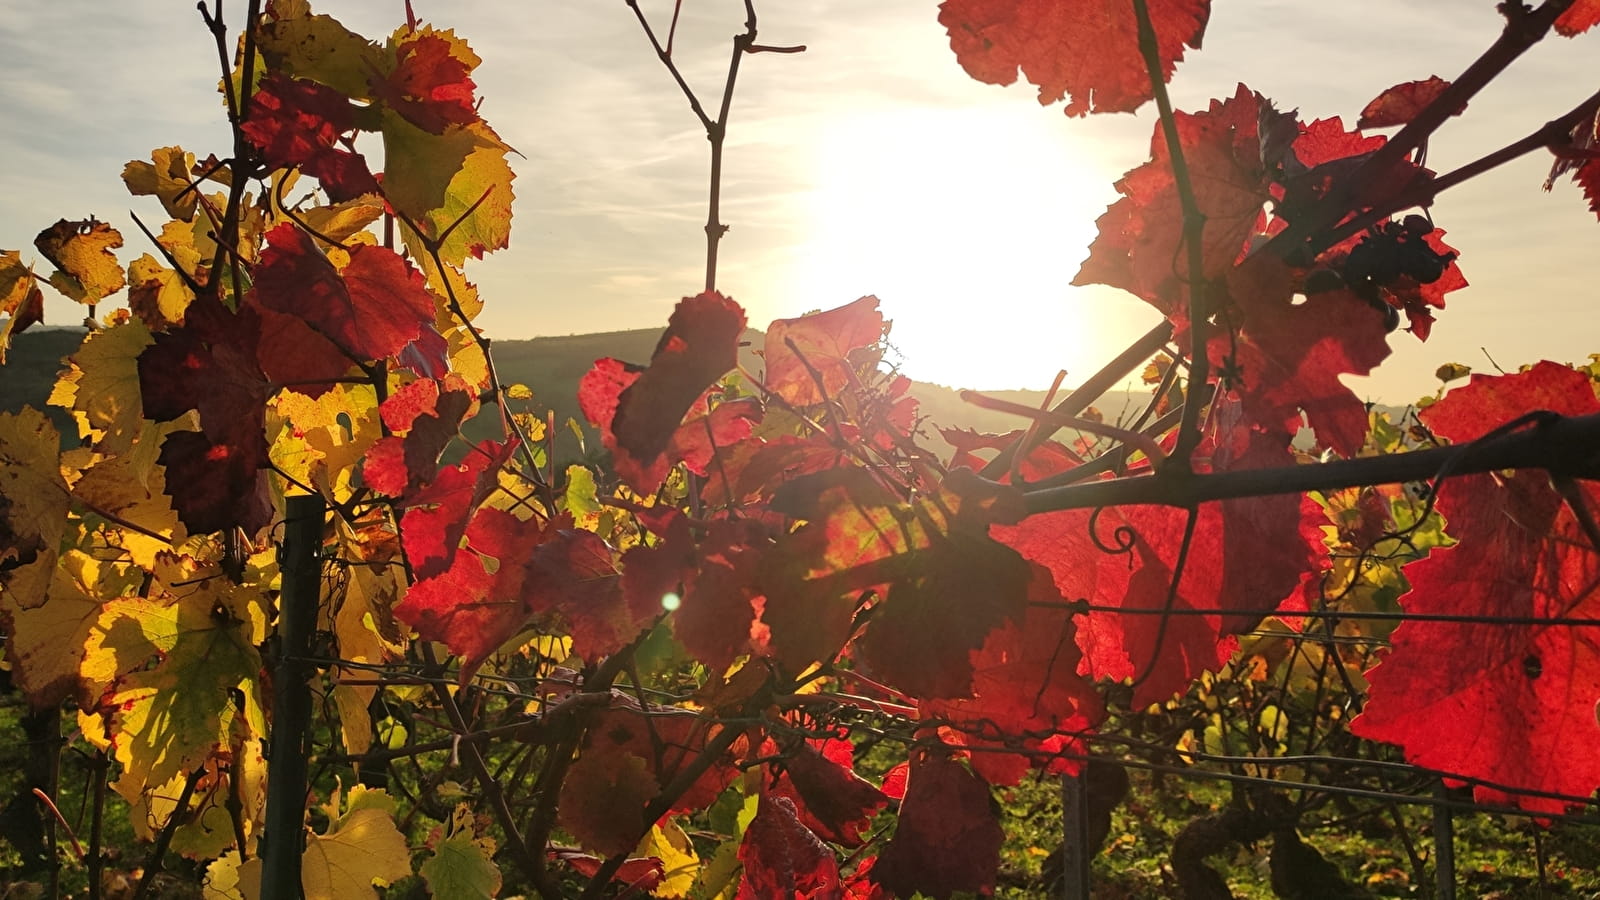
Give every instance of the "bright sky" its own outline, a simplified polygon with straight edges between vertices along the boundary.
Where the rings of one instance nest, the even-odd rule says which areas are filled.
[[[954,61],[932,0],[758,0],[763,43],[808,45],[807,53],[745,58],[729,128],[722,219],[733,226],[723,244],[719,287],[746,306],[753,325],[878,294],[908,373],[920,379],[979,388],[1044,387],[1064,367],[1070,384],[1086,377],[1157,320],[1145,303],[1111,289],[1069,287],[1119,175],[1145,160],[1154,113],[1068,120],[1057,107],[1039,107],[1030,86],[994,87],[971,81]],[[698,291],[703,269],[707,141],[622,0],[541,0],[533,4],[412,0],[418,16],[463,34],[485,61],[476,73],[485,116],[520,153],[512,246],[468,270],[489,303],[481,321],[495,337],[514,338],[662,326],[678,297]],[[119,178],[124,162],[176,143],[202,157],[229,147],[211,42],[189,0],[0,0],[0,247],[32,252],[33,235],[59,218],[100,217],[125,234],[124,263],[151,249],[126,213],[131,208],[159,229],[155,199],[128,197]],[[1448,360],[1486,369],[1485,349],[1505,368],[1547,357],[1572,362],[1600,350],[1593,257],[1600,248],[1600,226],[1572,184],[1540,193],[1550,158],[1534,155],[1445,195],[1433,211],[1474,287],[1452,294],[1427,345],[1397,331],[1394,356],[1357,391],[1397,403],[1433,389],[1432,370]],[[1453,79],[1499,32],[1493,0],[1406,4],[1375,0],[1310,5],[1286,0],[1217,0],[1204,48],[1180,65],[1171,89],[1179,109],[1196,109],[1242,82],[1309,118],[1343,115],[1348,121],[1389,84],[1436,75]],[[1574,106],[1600,83],[1600,36],[1550,38],[1436,136],[1428,165],[1443,172],[1506,144]],[[719,98],[732,35],[743,28],[742,0],[685,0],[675,58],[709,106]],[[321,0],[313,6],[376,38],[404,20],[401,0]],[[68,325],[82,316],[69,302],[50,303],[46,321]],[[673,0],[641,0],[664,30]],[[236,26],[245,3],[225,0],[225,16]]]

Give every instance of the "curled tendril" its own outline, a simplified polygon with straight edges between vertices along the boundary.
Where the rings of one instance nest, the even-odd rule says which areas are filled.
[[[1108,555],[1130,555],[1129,563],[1131,567],[1133,549],[1138,539],[1138,532],[1131,526],[1125,523],[1117,526],[1111,533],[1112,543],[1108,543],[1100,536],[1098,527],[1099,519],[1106,507],[1097,507],[1091,512],[1088,523],[1089,536],[1095,547]]]

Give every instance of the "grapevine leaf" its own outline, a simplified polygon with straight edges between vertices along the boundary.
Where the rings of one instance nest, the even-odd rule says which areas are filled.
[[[463,803],[452,813],[449,835],[436,843],[431,856],[420,865],[419,872],[433,897],[458,898],[462,900],[488,900],[498,895],[502,885],[501,872],[492,859],[496,844],[490,836],[476,836],[470,808]]]
[[[108,516],[133,528],[123,527],[106,535],[106,540],[127,551],[135,564],[148,569],[154,567],[156,554],[184,540],[188,535],[165,492],[165,474],[157,467],[144,477],[137,469],[137,461],[132,454],[102,458],[81,473],[72,485],[72,496],[95,516]]]
[[[1557,32],[1568,37],[1573,37],[1600,23],[1600,0],[1575,0],[1577,1],[1556,19],[1555,26]]]
[[[404,547],[416,578],[424,579],[443,571],[450,566],[473,512],[496,487],[499,471],[515,452],[516,441],[496,442],[486,440],[471,448],[460,463],[443,465],[425,487],[406,498],[407,508],[401,520]]]
[[[1290,436],[1299,428],[1301,410],[1320,440],[1345,456],[1354,456],[1364,444],[1368,425],[1366,405],[1339,378],[1346,374],[1366,375],[1390,354],[1384,314],[1346,289],[1313,294],[1302,303],[1293,303],[1292,273],[1278,258],[1259,253],[1228,273],[1227,290],[1240,315],[1241,341],[1220,334],[1211,345],[1212,360],[1239,373],[1234,385],[1248,420],[1272,432]]]
[[[919,706],[924,715],[948,721],[954,728],[967,733],[967,745],[997,740],[1010,751],[1018,749],[1020,735],[1051,734],[1046,738],[1021,738],[1019,746],[1030,753],[975,753],[970,764],[991,784],[1016,785],[1032,766],[1050,766],[1051,773],[1075,773],[1077,765],[1062,759],[1060,753],[1083,753],[1081,744],[1066,733],[1084,732],[1104,716],[1099,694],[1077,673],[1080,658],[1073,621],[1047,570],[1035,563],[1029,598],[1035,601],[1020,621],[1007,623],[990,634],[982,649],[974,654],[973,699],[925,702]]]
[[[601,538],[592,532],[566,527],[559,529],[532,554],[527,576],[529,604],[535,613],[555,613],[566,623],[574,653],[590,661],[614,653],[630,643],[661,609],[659,601],[639,607],[630,605],[614,550]]]
[[[856,774],[853,769],[853,745],[841,736],[818,740],[810,739],[801,742],[784,755],[782,774],[771,788],[771,795],[788,798],[793,804],[795,814],[806,828],[830,842],[853,848],[863,844],[863,832],[870,827],[872,817],[887,805],[888,799],[884,793]]]
[[[242,133],[260,150],[264,161],[274,169],[298,168],[319,181],[330,199],[340,203],[380,189],[362,154],[338,146],[355,129],[356,109],[340,91],[312,81],[288,77],[276,72],[269,72],[260,80],[260,88],[251,100],[250,117],[241,126]]]
[[[661,786],[642,757],[622,750],[585,750],[571,766],[561,787],[558,809],[558,822],[589,849],[610,856],[631,851],[648,824],[644,820],[644,808],[660,791]]]
[[[452,267],[509,245],[514,176],[506,157],[511,150],[487,124],[479,121],[447,129],[437,136],[410,123],[396,113],[385,110],[382,129],[385,150],[384,195],[396,212],[422,229],[420,236],[407,227],[402,235],[414,258],[430,255],[420,238],[438,241],[447,229],[452,229],[440,247],[441,260]]]
[[[995,537],[1050,570],[1062,598],[1086,598],[1092,605],[1131,611],[1093,610],[1078,623],[1078,643],[1084,654],[1083,671],[1097,678],[1136,679],[1135,704],[1162,702],[1187,686],[1200,672],[1219,668],[1233,651],[1233,641],[1219,636],[1251,630],[1266,610],[1273,609],[1296,589],[1301,573],[1312,565],[1312,545],[1300,528],[1303,517],[1298,497],[1243,498],[1201,505],[1178,591],[1172,592],[1172,582],[1188,513],[1165,507],[1143,506],[1104,510],[1098,515],[1078,509],[1031,516],[1014,526],[997,525],[990,529]],[[1236,444],[1208,445],[1214,471],[1266,468],[1291,463],[1287,436],[1238,427],[1236,416],[1225,407],[1216,414],[1224,432],[1241,436]]]
[[[737,855],[744,866],[744,876],[735,900],[753,900],[778,897],[837,898],[842,896],[839,868],[834,852],[799,820],[793,801],[789,797],[762,795],[756,815],[746,830]]]
[[[1232,98],[1212,102],[1205,112],[1175,114],[1180,146],[1194,177],[1195,200],[1205,221],[1202,242],[1203,277],[1216,278],[1237,260],[1257,223],[1263,205],[1271,196],[1271,173],[1262,156],[1261,123],[1279,119],[1269,101],[1240,84]],[[1164,132],[1158,127],[1152,140],[1151,161],[1127,173],[1115,186],[1122,195],[1098,221],[1099,234],[1072,283],[1079,285],[1097,283],[1122,288],[1148,301],[1177,324],[1187,322],[1188,267],[1174,262],[1183,260],[1183,210],[1173,176]]]
[[[53,706],[70,697],[82,703],[91,699],[96,685],[79,672],[90,652],[86,644],[108,599],[136,585],[139,574],[116,564],[96,560],[79,551],[70,550],[61,555],[53,568],[47,568],[43,574],[49,579],[48,595],[38,605],[24,606],[15,603],[10,591],[0,592],[0,616],[4,617],[10,638],[6,649],[12,662],[14,683],[37,709]],[[6,587],[7,574],[0,574],[0,587]]]
[[[879,856],[870,876],[875,882],[903,897],[920,891],[930,897],[947,898],[959,890],[987,895],[993,890],[1003,833],[996,817],[988,783],[957,760],[942,754],[924,750],[913,756],[895,833]]]
[[[1585,198],[1589,201],[1591,211],[1600,216],[1600,160],[1590,160],[1577,169],[1572,176],[1583,189]]]
[[[661,859],[653,857],[633,857],[625,860],[612,876],[612,881],[631,891],[655,891],[666,878],[665,866]],[[551,850],[552,857],[566,863],[583,876],[591,879],[597,875],[605,860],[598,857],[569,850]]]
[[[712,291],[682,300],[675,309],[647,367],[641,370],[612,359],[600,359],[580,383],[579,401],[586,417],[601,429],[603,444],[615,454],[617,471],[630,486],[641,491],[652,491],[659,485],[672,465],[688,454],[677,439],[685,419],[709,387],[737,364],[738,341],[745,327],[745,313],[735,302]],[[696,427],[725,431],[715,442],[730,443],[740,437],[738,420],[746,416],[724,414],[721,424],[715,418]]]
[[[1571,626],[1480,622],[1405,621],[1394,631],[1389,652],[1369,674],[1369,700],[1351,730],[1364,737],[1401,745],[1413,763],[1522,789],[1586,796],[1600,786],[1600,728],[1593,711],[1600,698],[1600,647],[1586,629]],[[1437,507],[1458,542],[1404,568],[1413,589],[1400,599],[1406,613],[1543,619],[1600,617],[1595,585],[1600,579],[1600,559],[1573,513],[1543,472],[1525,471],[1452,477],[1441,484]],[[1600,405],[1588,375],[1547,361],[1517,375],[1474,377],[1420,414],[1437,436],[1467,442],[1532,408],[1573,416],[1600,413]],[[1474,791],[1481,802],[1510,802],[1535,812],[1560,812],[1566,805],[1556,799],[1516,794],[1480,785]],[[1584,481],[1577,491],[1589,511],[1600,508],[1600,489]]]
[[[111,251],[123,245],[122,235],[108,224],[94,220],[74,221],[62,220],[40,232],[34,242],[39,251],[57,267],[49,279],[52,286],[64,295],[83,304],[92,305],[122,288],[125,283],[124,271]]]
[[[22,264],[19,251],[0,251],[0,313],[8,316],[0,328],[0,365],[4,365],[6,351],[9,346],[12,335],[19,334],[31,326],[43,322],[43,294],[37,285],[31,268]]]
[[[378,900],[374,885],[388,885],[411,874],[410,850],[388,811],[373,806],[352,809],[324,834],[309,836],[302,859],[301,881],[305,900]]]
[[[878,343],[885,337],[886,324],[878,308],[878,298],[867,296],[844,306],[799,318],[774,320],[768,328],[764,353],[766,368],[764,379],[766,389],[792,405],[805,406],[819,403],[843,390],[852,383],[855,354]]]
[[[480,508],[465,527],[466,546],[453,553],[446,568],[435,573],[430,565],[429,574],[412,586],[395,610],[395,616],[416,629],[421,639],[443,641],[452,652],[463,656],[463,670],[470,670],[527,624],[530,612],[523,598],[524,567],[519,564],[556,535],[555,528],[542,528],[537,521],[523,521],[503,510]],[[410,525],[415,510],[407,513],[403,525]],[[405,528],[408,550],[412,545],[410,531]]]
[[[68,496],[59,465],[60,441],[52,423],[38,410],[25,407],[17,413],[0,413],[0,616],[12,636],[17,619],[24,611],[45,606],[56,568],[58,551],[67,528]],[[46,674],[55,664],[35,659],[44,666],[38,673],[23,671],[20,680],[42,698],[59,693],[64,684],[58,674]]]
[[[372,76],[370,83],[372,95],[398,113],[410,123],[434,135],[442,134],[449,125],[464,125],[478,120],[474,95],[475,86],[469,74],[481,61],[453,32],[426,28],[399,30],[391,46],[395,66],[384,77]]]
[[[383,65],[383,53],[377,45],[344,27],[341,23],[327,15],[312,15],[306,0],[276,0],[269,6],[267,19],[260,25],[256,46],[273,70],[322,83],[353,99],[369,99],[367,92],[372,74]]]
[[[1067,4],[1053,0],[944,0],[938,20],[947,30],[957,59],[970,76],[982,82],[1005,85],[1015,82],[1018,70],[1039,89],[1039,102],[1046,105],[1071,96],[1064,112],[1071,117],[1091,112],[1131,112],[1151,98],[1150,78],[1139,46],[1137,25],[1132,5],[1114,0],[1076,0]],[[1186,47],[1199,48],[1209,18],[1210,0],[1151,0],[1149,7],[1164,81],[1169,80]]]
[[[193,220],[200,193],[191,188],[192,171],[195,163],[194,154],[185,152],[180,146],[153,149],[150,162],[135,160],[127,162],[122,174],[122,180],[131,194],[137,196],[157,196],[169,217],[186,222]]]
[[[783,648],[800,636],[800,646],[810,649],[819,618],[835,625],[823,632],[839,639],[837,613],[866,590],[884,598],[872,609],[868,630],[857,647],[873,674],[916,697],[968,696],[971,686],[971,651],[978,649],[991,629],[1022,614],[1030,571],[1018,553],[986,536],[989,521],[1015,521],[1014,516],[990,505],[990,499],[958,492],[963,483],[952,477],[941,489],[907,504],[866,469],[851,467],[794,479],[783,486],[771,502],[774,509],[807,523],[786,537],[781,549],[806,569],[802,575],[769,582],[764,620],[781,655],[795,654]],[[1018,499],[1008,487],[1002,496]]]
[[[153,330],[166,330],[182,323],[185,311],[196,296],[177,271],[162,266],[151,254],[143,254],[130,265],[128,271],[129,307]]]
[[[682,604],[673,617],[673,632],[691,654],[717,672],[725,671],[738,657],[751,651],[751,629],[755,619],[754,599],[759,593],[758,580],[762,551],[769,543],[765,528],[751,519],[714,522],[696,549],[695,564],[685,571]]]
[[[394,252],[377,246],[355,245],[349,252],[349,263],[341,273],[318,248],[313,238],[290,223],[283,223],[267,234],[269,245],[254,273],[253,298],[265,308],[301,318],[356,360],[381,359],[395,355],[433,324],[435,304],[422,275]]]
[[[653,826],[636,851],[640,858],[660,860],[663,877],[660,884],[650,890],[653,895],[662,898],[688,897],[695,886],[701,870],[701,862],[689,837],[677,823],[668,818]]]
[[[717,293],[708,292],[682,300],[675,309],[647,367],[618,397],[616,412],[610,424],[616,446],[647,466],[662,458],[685,415],[706,389],[737,364],[737,345],[746,323],[744,311],[733,301]],[[633,484],[638,490],[652,490],[655,484]]]
[[[1380,128],[1407,124],[1419,113],[1435,100],[1449,87],[1451,83],[1436,76],[1431,76],[1425,80],[1401,83],[1387,89],[1364,107],[1358,120],[1358,128]]]
[[[69,357],[70,370],[59,379],[50,397],[50,404],[70,409],[79,425],[79,433],[97,449],[108,454],[125,453],[145,430],[138,363],[141,354],[154,342],[151,333],[141,322],[130,320],[105,330],[89,332],[82,345]]]
[[[201,432],[170,433],[162,446],[160,460],[167,470],[166,485],[180,518],[191,533],[218,531],[237,524],[252,533],[270,519],[270,504],[261,490],[259,471],[269,458],[264,429],[265,402],[272,391],[256,359],[260,321],[248,307],[237,314],[227,312],[218,301],[192,305],[184,327],[161,334],[138,356],[138,373],[145,414],[156,421],[176,419],[191,409],[199,411]]]
[[[392,434],[379,440],[365,459],[362,470],[366,484],[393,498],[424,488],[437,471],[439,457],[445,447],[458,433],[461,421],[470,413],[473,397],[466,387],[456,382],[441,383],[432,379],[418,379],[392,393],[379,408],[384,424]]]
[[[164,582],[184,585],[169,587],[165,599],[175,616],[175,633],[162,624],[161,617],[151,621],[124,621],[121,627],[136,627],[163,653],[157,666],[128,674],[105,703],[113,725],[115,757],[123,773],[113,786],[129,802],[202,764],[209,755],[234,743],[234,734],[261,736],[264,732],[257,680],[262,664],[255,646],[264,636],[263,601],[254,589],[234,585],[215,574],[195,580],[192,570],[174,570],[163,577]]]
[[[646,761],[647,773],[658,785],[669,784],[681,770],[696,760],[719,729],[697,713],[651,705],[646,711],[634,697],[613,691],[610,707],[594,717],[586,737],[587,744],[583,752],[599,756],[633,756]],[[710,805],[739,772],[725,751],[674,803],[668,813],[697,811]]]

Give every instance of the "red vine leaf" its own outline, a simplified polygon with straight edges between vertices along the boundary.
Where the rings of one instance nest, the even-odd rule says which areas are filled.
[[[401,524],[404,547],[416,578],[424,579],[444,571],[450,567],[473,512],[495,488],[499,471],[511,457],[517,445],[515,441],[495,442],[486,440],[470,449],[461,462],[442,466],[428,484],[407,498]]]
[[[644,821],[645,806],[660,793],[661,787],[644,758],[622,750],[586,748],[568,770],[560,788],[558,818],[561,825],[579,839],[586,848],[611,856],[631,852],[650,825]]]
[[[1407,124],[1419,113],[1438,98],[1451,84],[1435,75],[1425,80],[1401,83],[1387,89],[1363,108],[1357,123],[1358,129],[1380,128]],[[1457,109],[1454,114],[1460,114],[1463,110]]]
[[[479,120],[474,97],[475,85],[469,74],[479,59],[449,31],[435,32],[429,28],[401,41],[395,48],[395,68],[383,77],[371,76],[371,88],[374,96],[414,125],[432,134],[441,134],[451,125],[462,125]]]
[[[1346,289],[1322,292],[1295,303],[1292,272],[1280,259],[1260,253],[1229,272],[1226,284],[1240,323],[1240,341],[1221,334],[1214,339],[1210,350],[1214,364],[1237,373],[1232,384],[1249,419],[1264,429],[1290,436],[1300,427],[1301,411],[1320,440],[1346,457],[1354,456],[1363,445],[1368,427],[1367,409],[1358,396],[1338,379],[1345,374],[1366,375],[1390,354],[1384,314]]]
[[[798,318],[774,320],[768,327],[764,353],[766,368],[764,379],[766,389],[794,406],[812,405],[836,395],[852,383],[853,355],[881,341],[884,336],[885,324],[875,296],[866,296],[844,306]]]
[[[983,82],[1008,86],[1016,80],[1018,70],[1039,89],[1040,104],[1050,104],[1071,95],[1065,111],[1070,117],[1092,112],[1130,112],[1151,98],[1150,77],[1139,48],[1137,25],[1132,5],[1118,0],[944,0],[938,20],[947,29],[956,58],[971,77]],[[1163,80],[1169,80],[1186,47],[1199,48],[1209,16],[1211,0],[1150,0],[1149,12],[1156,35]]]
[[[266,236],[269,244],[254,272],[252,299],[266,308],[299,317],[342,349],[353,360],[381,359],[395,355],[433,326],[435,303],[422,275],[389,249],[361,244],[349,250],[349,262],[342,272],[320,251],[312,237],[288,222],[272,229]]]
[[[156,422],[176,419],[192,409],[199,411],[201,432],[170,433],[162,447],[160,461],[166,468],[166,489],[181,520],[191,533],[209,533],[237,525],[251,532],[266,524],[272,510],[258,475],[268,458],[264,427],[265,404],[272,391],[256,359],[260,320],[248,308],[234,315],[212,299],[191,305],[184,326],[154,336],[154,342],[139,355],[137,367],[144,414]]]
[[[522,521],[501,509],[479,508],[465,528],[466,545],[451,556],[448,568],[417,581],[394,610],[395,616],[416,630],[420,639],[444,642],[451,652],[463,657],[463,677],[475,670],[482,660],[522,629],[531,618],[524,596],[524,568],[521,562],[544,548],[556,529],[541,527],[537,521]]]
[[[681,425],[709,387],[737,365],[737,348],[746,323],[744,312],[735,302],[712,291],[681,300],[655,349],[650,365],[643,369],[611,359],[600,359],[580,383],[579,401],[586,417],[601,429],[603,444],[615,454],[618,473],[633,488],[647,492],[657,488],[672,465],[688,454],[675,445]],[[738,439],[736,431],[722,435],[728,443]],[[715,419],[711,424],[714,431],[720,426]],[[741,417],[724,414],[729,420]]]
[[[345,94],[325,85],[271,71],[264,75],[250,105],[250,116],[241,126],[242,133],[260,151],[265,162],[274,169],[299,168],[318,180],[331,201],[339,203],[380,189],[363,156],[338,145],[355,130],[356,108]]]
[[[1600,784],[1600,727],[1594,712],[1600,693],[1600,648],[1583,627],[1482,622],[1406,621],[1394,631],[1389,652],[1369,674],[1369,701],[1351,729],[1363,737],[1401,745],[1413,763],[1520,789],[1588,797]],[[1407,613],[1543,618],[1600,618],[1600,559],[1573,513],[1542,471],[1448,477],[1439,488],[1438,508],[1458,542],[1404,568],[1413,589],[1400,600]],[[1584,373],[1546,362],[1517,375],[1474,378],[1419,414],[1436,434],[1460,442],[1471,440],[1532,408],[1567,415],[1600,414],[1591,379]],[[1510,802],[1536,812],[1560,812],[1563,801],[1477,786],[1474,794],[1484,802]],[[1590,515],[1600,507],[1600,488],[1583,481],[1577,491]]]
[[[636,594],[630,600],[613,548],[595,533],[569,527],[561,529],[551,541],[540,547],[529,562],[528,593],[530,606],[536,613],[559,615],[573,640],[573,652],[589,661],[617,652],[633,640],[661,610],[659,598],[652,605]]]
[[[757,814],[747,828],[737,855],[744,868],[744,874],[736,900],[763,900],[767,898],[804,898],[818,900],[838,900],[844,895],[837,860],[832,850],[799,820],[793,803],[788,797],[763,795],[758,802]]]
[[[992,632],[980,651],[973,654],[973,699],[921,703],[923,715],[947,721],[963,735],[965,745],[988,744],[1015,752],[974,753],[970,764],[991,784],[1016,785],[1032,767],[1045,768],[1055,774],[1075,774],[1079,766],[1061,754],[1083,754],[1085,747],[1069,733],[1088,731],[1104,717],[1101,697],[1078,673],[1081,658],[1072,617],[1046,569],[1034,563],[1027,615]],[[1044,738],[1021,736],[1051,734]]]
[[[1000,623],[1021,617],[1030,571],[1017,553],[986,536],[990,522],[1015,521],[1014,508],[996,498],[1015,495],[1007,488],[997,495],[982,496],[957,477],[943,488],[905,503],[867,469],[851,467],[794,479],[777,491],[771,504],[775,510],[807,522],[781,544],[804,573],[769,591],[763,620],[772,628],[772,642],[783,656],[790,628],[807,635],[819,620],[836,623],[824,633],[837,638],[838,614],[865,592],[881,598],[871,609],[868,630],[857,646],[866,667],[877,677],[916,697],[962,697],[971,693],[971,654]]]
[[[1226,635],[1247,631],[1295,590],[1302,572],[1312,564],[1313,546],[1301,527],[1303,512],[1300,499],[1289,495],[1238,499],[1201,505],[1178,591],[1171,591],[1187,513],[1169,507],[1141,506],[1105,509],[1097,517],[1082,509],[1032,515],[1017,525],[992,527],[993,536],[1050,570],[1060,595],[1110,609],[1094,610],[1078,621],[1078,643],[1084,654],[1083,672],[1096,678],[1137,679],[1134,701],[1139,706],[1165,701],[1204,671],[1217,669],[1230,656],[1235,642]],[[1286,435],[1248,429],[1225,407],[1216,414],[1221,432],[1237,436],[1227,443],[1202,445],[1202,456],[1210,454],[1212,471],[1252,469],[1291,464]]]
[[[1264,203],[1271,198],[1271,171],[1263,159],[1259,124],[1281,117],[1266,99],[1240,84],[1232,98],[1213,102],[1205,112],[1176,114],[1180,144],[1193,176],[1196,203],[1205,219],[1202,241],[1203,277],[1216,279],[1237,261],[1256,226]],[[1151,161],[1127,173],[1115,186],[1122,195],[1098,221],[1099,234],[1073,283],[1079,285],[1099,283],[1122,288],[1148,301],[1178,325],[1187,321],[1189,275],[1182,246],[1183,212],[1163,134],[1159,126],[1152,140]]]
[[[715,672],[725,671],[739,656],[752,652],[751,633],[756,616],[754,601],[759,594],[758,577],[763,552],[770,543],[764,526],[752,519],[714,521],[696,548],[694,565],[685,570],[682,604],[673,617],[673,632],[685,648]]]
[[[439,458],[446,445],[458,434],[460,423],[472,407],[473,395],[458,378],[452,377],[443,383],[430,379],[419,379],[396,390],[379,407],[380,416],[391,434],[378,440],[364,458],[362,472],[366,483],[374,489],[392,497],[398,497],[426,486],[436,473]]]
[[[993,891],[1003,836],[987,783],[958,760],[932,750],[919,750],[913,755],[896,830],[871,871],[872,880],[900,896],[910,896],[919,891],[931,897],[947,898],[959,890],[987,895]]]
[[[1600,23],[1600,0],[1576,0],[1576,2],[1557,18],[1554,24],[1556,31],[1564,36],[1573,37]]]
[[[784,756],[783,771],[771,788],[771,794],[789,798],[794,804],[795,813],[806,828],[830,842],[853,848],[863,844],[863,832],[870,826],[872,817],[888,803],[886,794],[854,773],[853,766],[853,745],[842,737],[808,739],[801,742]],[[777,745],[769,745],[769,752],[777,752]]]

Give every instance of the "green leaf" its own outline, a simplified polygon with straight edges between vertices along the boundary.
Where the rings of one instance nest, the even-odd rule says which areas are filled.
[[[452,815],[451,834],[435,846],[433,855],[423,862],[419,870],[433,897],[454,900],[476,900],[495,897],[503,884],[499,868],[491,861],[496,846],[492,838],[475,836],[472,813],[466,804],[460,804]]]

